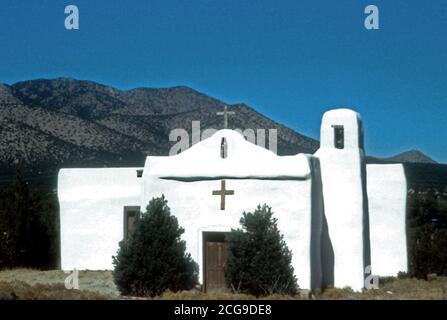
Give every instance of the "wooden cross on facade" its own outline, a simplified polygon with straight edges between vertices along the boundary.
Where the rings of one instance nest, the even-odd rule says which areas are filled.
[[[225,180],[221,180],[221,190],[216,190],[212,191],[212,195],[219,195],[221,198],[221,210],[225,210],[225,196],[230,195],[234,195],[234,190],[227,190],[226,187],[226,182]]]
[[[233,115],[236,113],[233,111],[228,111],[228,108],[226,104],[223,112],[218,112],[215,114],[219,115],[223,115],[224,117],[224,129],[228,129],[228,115]]]

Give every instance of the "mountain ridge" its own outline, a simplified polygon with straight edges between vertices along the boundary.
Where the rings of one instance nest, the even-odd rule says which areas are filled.
[[[413,150],[406,151],[385,159],[386,160],[392,162],[397,162],[402,163],[400,162],[417,163],[431,163],[433,164],[438,163],[430,157],[423,153],[422,151],[413,149]]]
[[[142,87],[123,90],[88,80],[79,80],[72,78],[21,80],[11,85],[0,83],[0,114],[2,125],[0,129],[0,166],[7,167],[23,166],[27,167],[58,166],[132,166],[143,163],[146,155],[167,155],[170,148],[175,142],[169,141],[169,132],[176,128],[182,128],[191,133],[191,121],[200,121],[201,131],[210,128],[220,129],[223,117],[216,115],[227,103],[185,86],[179,86],[164,88],[150,88]],[[246,103],[228,105],[230,110],[237,112],[238,117],[230,117],[230,129],[266,129],[266,141],[268,141],[268,129],[278,129],[278,154],[314,153],[319,148],[319,142],[264,116]],[[412,150],[392,157],[379,160],[387,162],[435,162],[430,158],[419,151]]]

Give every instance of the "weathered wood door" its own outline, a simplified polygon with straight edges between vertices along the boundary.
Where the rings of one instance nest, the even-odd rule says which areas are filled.
[[[206,277],[205,282],[206,288],[206,292],[224,292],[228,291],[228,290],[225,284],[225,265],[227,252],[226,243],[224,242],[216,242],[206,241],[206,247],[205,257],[206,259],[205,263],[206,271],[205,273]]]

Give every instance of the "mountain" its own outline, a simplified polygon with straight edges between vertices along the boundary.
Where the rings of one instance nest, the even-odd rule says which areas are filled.
[[[388,162],[407,163],[427,163],[436,164],[437,162],[432,159],[431,158],[420,151],[416,150],[409,150],[411,151],[404,152],[389,158],[383,159]]]
[[[143,165],[146,155],[167,155],[175,142],[169,141],[169,134],[173,129],[182,128],[191,133],[191,121],[200,121],[201,131],[210,128],[220,129],[222,125],[222,116],[215,114],[224,108],[225,103],[184,86],[168,88],[140,88],[129,90],[121,90],[90,81],[84,81],[68,78],[49,79],[40,79],[21,82],[11,85],[0,85],[0,167],[6,170],[14,167],[39,168],[81,166],[134,166]],[[316,151],[319,145],[318,141],[303,135],[265,117],[246,104],[235,104],[228,107],[237,114],[230,117],[229,128],[250,129],[278,129],[278,154],[312,153]]]
[[[16,168],[20,168],[27,173],[27,179],[52,190],[56,185],[56,172],[62,167],[137,166],[142,166],[147,155],[167,155],[175,142],[169,140],[169,134],[173,129],[181,128],[191,133],[191,121],[200,121],[201,131],[210,128],[221,129],[223,121],[222,116],[215,114],[223,110],[225,103],[187,87],[181,86],[169,88],[138,88],[130,90],[121,90],[90,81],[84,81],[68,78],[41,79],[19,82],[12,85],[0,84],[0,184],[8,184],[14,174]],[[282,125],[262,115],[246,104],[241,103],[227,106],[237,114],[230,116],[229,125],[230,129],[265,129],[268,142],[268,129],[277,129],[277,150],[279,155],[287,155],[299,153],[313,153],[319,148],[319,142]],[[410,186],[416,188],[433,186],[440,190],[447,185],[447,165],[440,165],[420,151],[411,150],[389,158],[381,159],[369,156],[367,163],[404,163]]]

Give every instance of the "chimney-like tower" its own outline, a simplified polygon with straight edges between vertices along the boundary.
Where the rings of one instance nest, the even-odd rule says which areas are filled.
[[[368,203],[366,184],[366,166],[364,158],[363,131],[362,122],[358,113],[348,109],[336,109],[325,113],[322,120],[321,131],[321,146],[315,155],[320,159],[324,204],[324,210],[328,224],[329,234],[334,252],[334,286],[339,287],[349,286],[355,290],[360,290],[364,287],[365,269],[370,263],[370,249]]]

